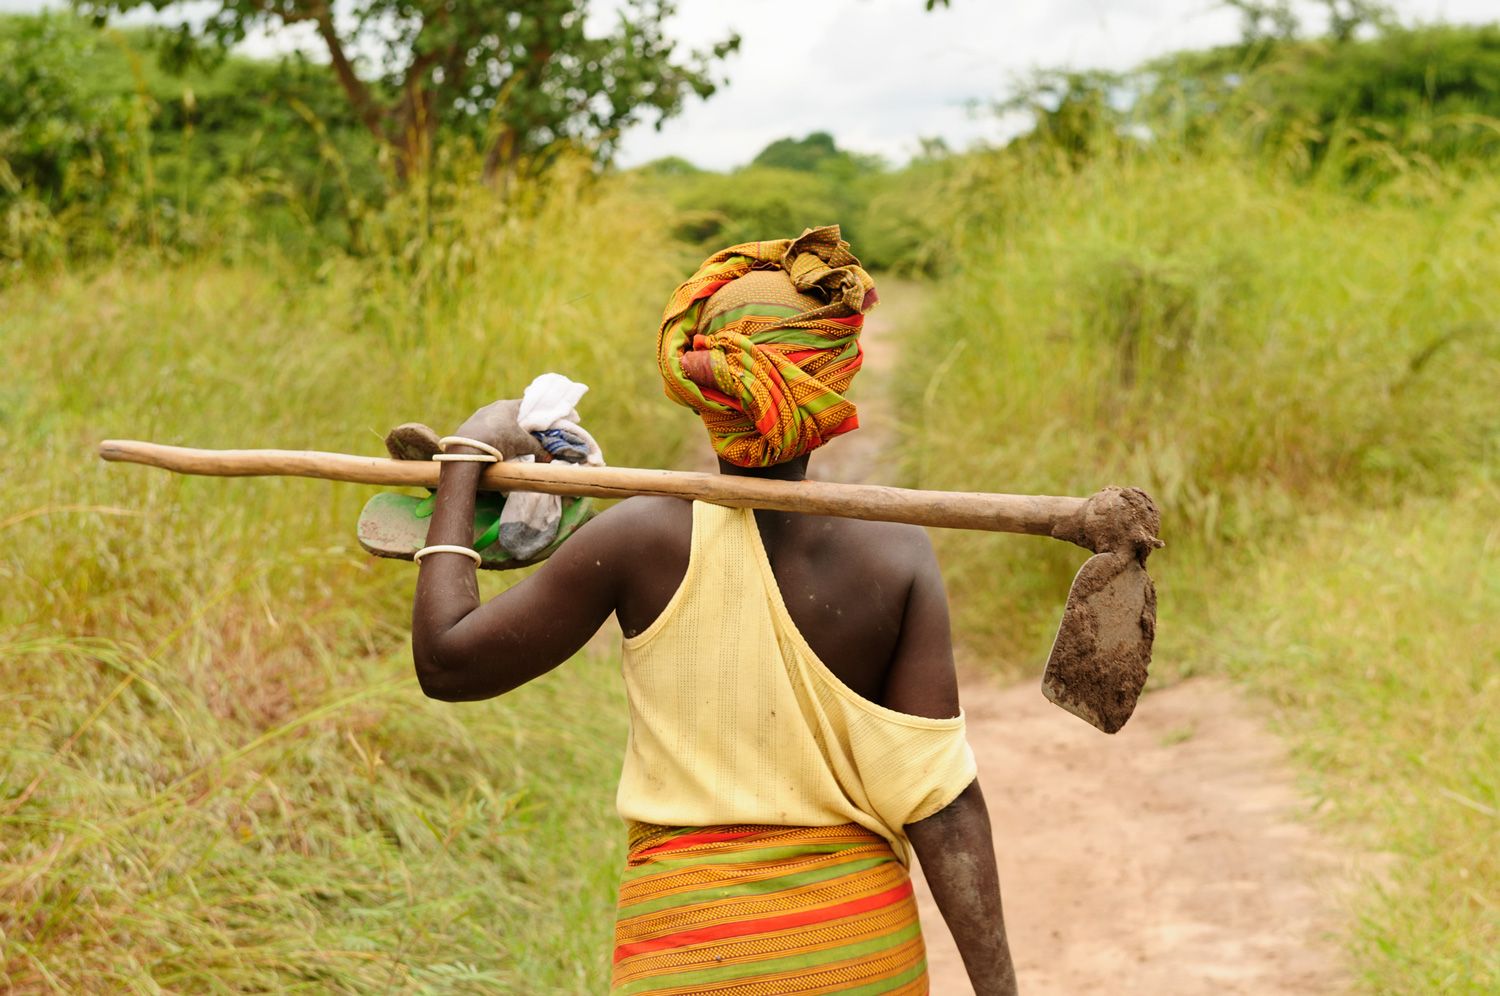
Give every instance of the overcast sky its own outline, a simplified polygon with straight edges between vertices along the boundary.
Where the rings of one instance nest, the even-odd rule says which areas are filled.
[[[1230,41],[1238,37],[1239,16],[1213,0],[952,0],[951,9],[925,12],[923,0],[756,0],[735,4],[720,0],[681,0],[671,33],[691,47],[705,47],[735,31],[743,37],[741,49],[722,68],[730,82],[707,102],[695,101],[659,132],[646,125],[626,134],[621,164],[633,165],[666,155],[679,155],[703,166],[722,168],[742,164],[773,139],[825,129],[845,147],[903,160],[923,137],[940,137],[956,148],[1001,135],[1004,125],[969,108],[1003,94],[1011,81],[1035,68],[1125,68],[1167,51]],[[1500,20],[1500,0],[1398,0],[1392,5],[1404,22]],[[285,49],[297,36],[253,39],[249,50],[263,55]],[[0,10],[34,10],[44,5],[38,0],[0,0]],[[596,16],[606,16],[616,0],[595,0]]]
[[[1001,125],[993,117],[977,116],[968,108],[1003,94],[1011,81],[1038,67],[1125,68],[1171,50],[1231,41],[1239,37],[1239,16],[1211,0],[952,0],[951,9],[926,12],[922,0],[763,0],[735,5],[716,0],[682,0],[674,36],[703,46],[734,29],[743,37],[741,51],[728,62],[729,83],[707,102],[697,102],[659,131],[642,127],[627,135],[621,159],[626,166],[674,153],[715,169],[744,163],[774,138],[825,129],[843,145],[900,160],[912,153],[920,136],[940,136],[956,147],[998,135]],[[1397,0],[1394,6],[1403,21],[1500,20],[1500,0]]]

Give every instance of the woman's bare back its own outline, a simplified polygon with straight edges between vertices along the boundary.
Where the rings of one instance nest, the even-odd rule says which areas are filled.
[[[923,566],[932,558],[924,531],[912,526],[759,510],[755,513],[760,536],[788,612],[812,650],[843,683],[867,699],[886,704],[888,679],[901,640],[908,600]],[[687,572],[692,536],[692,504],[674,498],[630,498],[608,514],[628,520],[641,537],[643,555],[633,562],[632,573],[621,593],[617,615],[626,638],[646,630],[666,607]]]

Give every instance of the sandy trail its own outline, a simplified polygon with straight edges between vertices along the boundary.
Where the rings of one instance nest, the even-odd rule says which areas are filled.
[[[1349,987],[1338,944],[1341,865],[1305,819],[1310,804],[1298,792],[1281,740],[1267,731],[1263,715],[1229,683],[1198,678],[1146,696],[1125,731],[1110,738],[1046,702],[1034,681],[1005,689],[980,673],[964,676],[962,698],[995,831],[1009,934],[1023,993],[1034,994],[1136,993],[1158,995],[1336,993]],[[880,459],[892,436],[883,385],[897,354],[893,340],[920,302],[920,285],[882,280],[882,305],[869,317],[864,338],[868,372],[855,389],[863,429],[837,440],[813,461],[813,477],[854,482],[891,480]],[[955,947],[918,876],[934,994],[972,993]]]

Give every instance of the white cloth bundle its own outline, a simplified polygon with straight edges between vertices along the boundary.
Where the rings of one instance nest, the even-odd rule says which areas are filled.
[[[599,445],[589,433],[580,426],[576,404],[588,390],[587,386],[555,373],[547,373],[536,377],[523,394],[517,419],[521,428],[538,435],[557,430],[584,446],[587,454],[582,459],[568,458],[569,462],[579,462],[594,466],[603,466],[605,462]],[[534,492],[513,492],[507,495],[501,518],[499,541],[502,548],[518,559],[531,559],[555,541],[560,523],[562,498]],[[519,462],[535,462],[530,454],[513,458]]]

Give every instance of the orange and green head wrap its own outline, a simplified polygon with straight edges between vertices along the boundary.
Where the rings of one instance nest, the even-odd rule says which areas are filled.
[[[877,301],[874,285],[834,226],[807,230],[797,239],[742,244],[715,253],[674,292],[664,314],[658,337],[658,362],[669,398],[701,414],[717,453],[732,464],[749,467],[771,465],[793,459],[858,426],[855,407],[843,395],[863,361],[859,340],[865,314]]]

